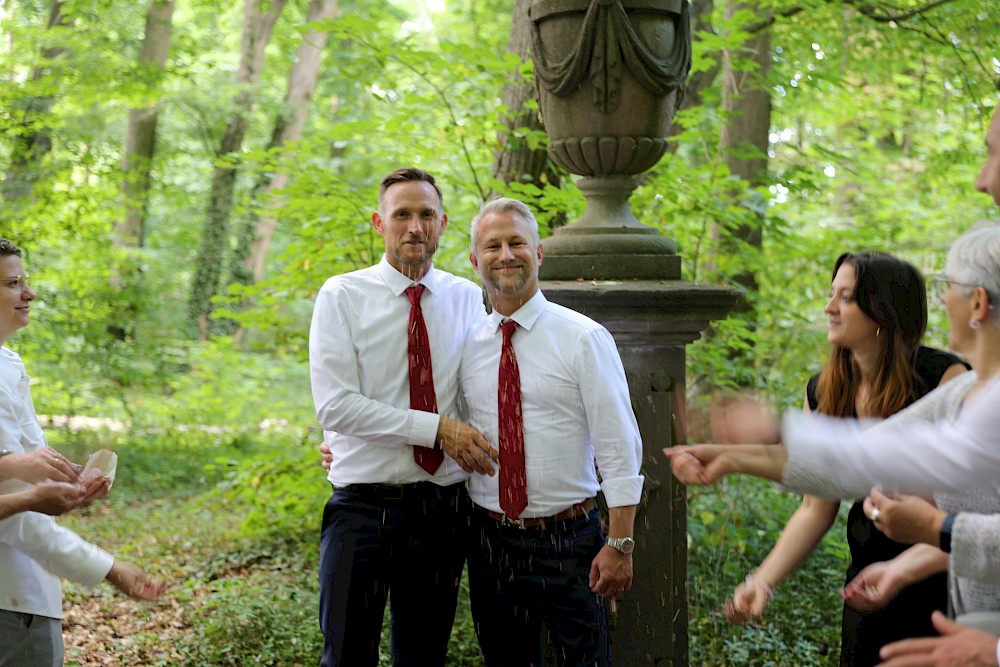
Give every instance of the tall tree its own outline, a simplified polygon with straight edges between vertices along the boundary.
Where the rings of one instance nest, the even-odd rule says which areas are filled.
[[[188,306],[189,315],[195,323],[202,338],[210,337],[210,317],[212,309],[212,298],[218,293],[220,277],[228,241],[229,224],[234,197],[238,165],[237,153],[241,149],[250,121],[250,114],[255,101],[256,87],[260,80],[266,47],[287,0],[271,0],[264,11],[264,0],[245,0],[240,62],[236,78],[240,89],[236,96],[234,110],[216,147],[216,165],[214,169],[201,242],[197,258]]]
[[[8,202],[23,200],[31,195],[45,156],[52,150],[52,139],[48,125],[50,112],[56,99],[55,91],[60,75],[61,66],[60,59],[67,55],[68,48],[61,46],[54,37],[52,44],[41,49],[41,61],[32,71],[31,82],[46,90],[45,94],[25,98],[20,109],[13,111],[15,116],[11,160],[0,189],[3,199]],[[74,19],[65,12],[62,0],[52,0],[46,30],[51,34],[59,29],[73,27]],[[41,85],[47,80],[47,85]]]
[[[264,173],[255,186],[253,200],[263,206],[264,212],[253,214],[242,228],[235,253],[232,272],[234,281],[246,284],[259,282],[264,274],[265,260],[278,222],[277,211],[282,205],[279,194],[289,183],[289,174],[282,161],[290,158],[279,157],[276,169],[271,173]],[[321,68],[321,59],[330,34],[326,30],[310,28],[303,37],[296,51],[296,55],[288,77],[287,88],[283,106],[276,119],[268,149],[269,153],[278,151],[287,144],[301,138],[310,109],[311,102]],[[339,0],[311,0],[307,17],[307,25],[335,18],[339,11]]]
[[[145,240],[145,219],[147,212],[150,174],[155,150],[159,105],[155,101],[150,104],[130,110],[126,134],[123,163],[122,195],[124,210],[122,219],[116,223],[115,240],[117,244],[126,247],[143,247]],[[157,81],[167,59],[172,33],[172,18],[175,8],[176,0],[150,0],[147,11],[144,37],[138,57],[139,66],[156,73]]]
[[[765,207],[762,197],[756,194],[756,189],[767,182],[769,136],[771,125],[771,93],[768,81],[771,60],[770,45],[770,16],[766,16],[763,26],[757,30],[736,50],[728,48],[723,51],[722,64],[722,101],[723,123],[720,134],[720,147],[730,175],[738,179],[739,190],[731,193],[743,211],[722,234],[722,254],[745,254],[744,247],[760,250],[763,237],[763,218]],[[756,273],[748,268],[730,278],[746,292],[755,293],[758,287]],[[757,2],[730,1],[726,7],[727,22],[732,21],[739,12],[747,10],[758,11]]]
[[[519,74],[504,88],[502,102],[507,111],[506,127],[500,136],[500,146],[495,154],[492,171],[493,178],[506,184],[513,182],[531,182],[539,185],[543,174],[550,170],[545,146],[534,144],[518,134],[543,131],[538,110],[530,108],[529,103],[536,99],[535,83]],[[530,62],[531,32],[532,28],[528,10],[533,0],[515,0],[507,50],[525,62]]]

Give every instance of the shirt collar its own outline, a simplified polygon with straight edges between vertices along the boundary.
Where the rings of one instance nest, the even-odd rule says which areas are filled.
[[[492,330],[498,330],[502,322],[508,319],[514,320],[521,327],[530,331],[539,317],[546,308],[547,300],[539,289],[533,296],[516,311],[509,316],[505,316],[493,310],[488,317],[490,326]]]
[[[403,294],[408,287],[414,284],[415,282],[400,272],[389,263],[384,253],[377,267],[378,273],[395,296],[399,296]],[[428,291],[433,294],[439,287],[442,277],[439,272],[432,266],[419,282],[427,287]]]

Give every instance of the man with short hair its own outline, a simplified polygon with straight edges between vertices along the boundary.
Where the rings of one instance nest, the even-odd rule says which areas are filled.
[[[499,473],[495,476],[472,474],[468,490],[473,503],[469,556],[470,595],[476,631],[488,666],[523,667],[541,664],[540,634],[543,621],[552,634],[560,665],[608,665],[611,659],[606,599],[629,591],[632,580],[633,522],[643,483],[640,471],[641,441],[618,351],[607,329],[579,313],[547,301],[539,289],[538,270],[544,256],[534,215],[523,202],[502,198],[485,204],[473,221],[471,261],[479,273],[494,311],[470,331],[462,356],[461,381],[470,423],[499,447]],[[602,489],[610,514],[609,539],[605,540],[594,496]]]
[[[496,452],[478,431],[457,420],[458,370],[466,328],[485,316],[481,290],[471,282],[434,268],[431,261],[448,221],[434,177],[422,170],[404,167],[383,179],[371,224],[384,241],[384,255],[377,265],[328,279],[317,296],[310,333],[310,370],[317,417],[333,455],[328,478],[335,488],[324,510],[320,566],[320,623],[324,636],[322,666],[375,666],[385,605],[390,600],[393,665],[444,666],[465,556],[463,547],[468,514],[467,473],[492,474]]]

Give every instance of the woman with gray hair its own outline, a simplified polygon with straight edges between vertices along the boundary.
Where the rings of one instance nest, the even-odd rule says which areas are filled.
[[[782,438],[785,446],[699,445],[666,449],[676,477],[687,484],[707,484],[736,471],[782,482],[786,488],[832,498],[849,498],[871,489],[864,506],[865,514],[893,539],[926,543],[899,557],[903,560],[864,571],[845,589],[845,600],[862,608],[875,608],[918,577],[948,568],[950,604],[953,613],[981,612],[1000,608],[1000,570],[991,557],[1000,547],[1000,486],[995,482],[1000,465],[1000,410],[1000,309],[995,307],[1000,301],[1000,225],[977,226],[960,237],[949,250],[945,274],[935,279],[950,322],[950,347],[968,356],[975,370],[932,392],[896,416],[867,429],[857,421],[787,417],[780,431],[775,417],[758,405],[746,402],[716,413],[712,427],[718,441],[727,443],[772,442]],[[940,510],[913,497],[895,498],[885,489],[952,491],[935,494]]]

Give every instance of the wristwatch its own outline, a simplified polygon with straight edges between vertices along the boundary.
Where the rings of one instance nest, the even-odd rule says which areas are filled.
[[[0,458],[14,453],[14,452],[8,449],[0,449]]]
[[[609,537],[606,544],[617,550],[623,554],[628,555],[633,554],[635,543],[632,537],[616,537],[618,538]]]

